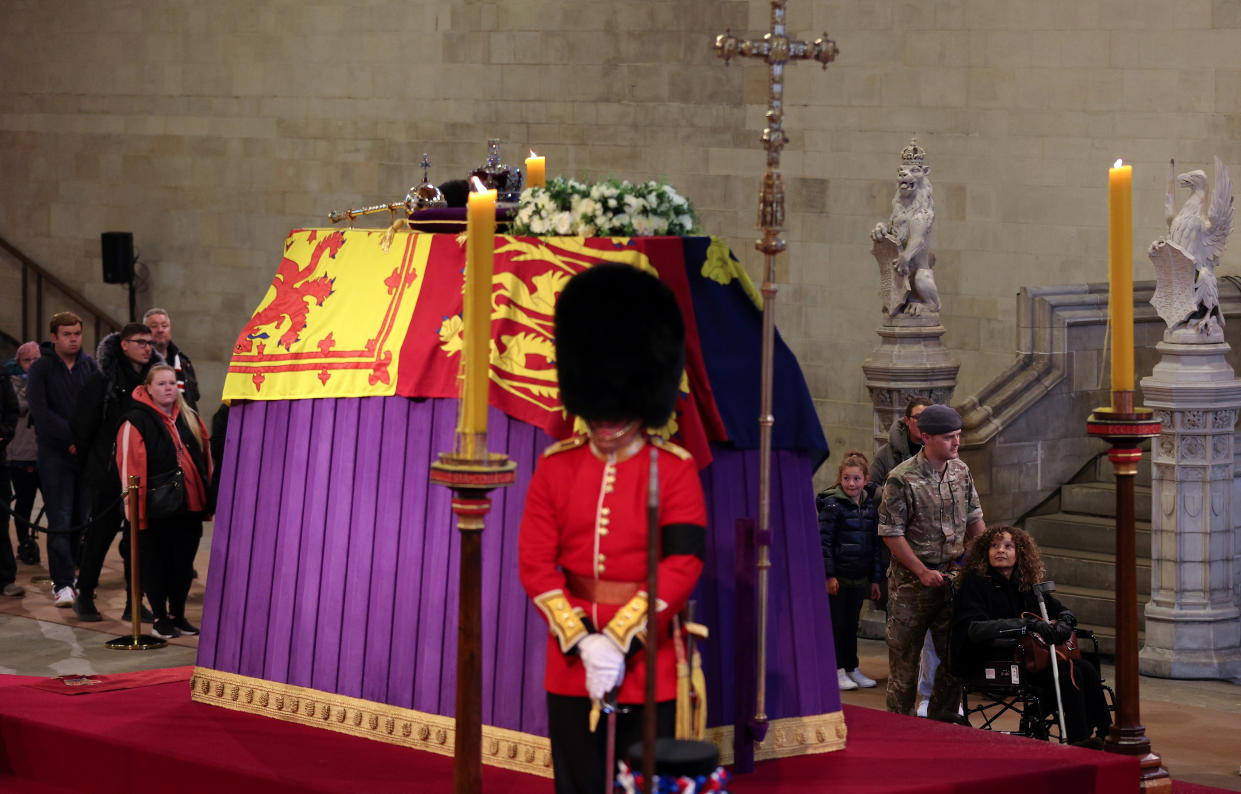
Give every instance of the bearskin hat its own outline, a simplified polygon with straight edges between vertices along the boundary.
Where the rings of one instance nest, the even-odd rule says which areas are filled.
[[[685,326],[673,292],[656,276],[625,264],[598,264],[570,278],[555,307],[555,351],[561,401],[568,411],[587,420],[616,420],[636,418],[649,428],[665,425],[674,408],[685,363]]]

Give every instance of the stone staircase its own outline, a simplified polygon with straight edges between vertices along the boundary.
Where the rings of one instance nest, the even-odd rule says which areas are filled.
[[[1023,524],[1039,545],[1049,578],[1056,582],[1056,597],[1075,613],[1082,625],[1092,628],[1098,638],[1101,652],[1110,656],[1114,653],[1115,621],[1115,494],[1113,469],[1105,456],[1101,456],[1060,489],[1058,503],[1053,498],[1043,513],[1027,516]],[[1139,642],[1144,638],[1144,605],[1150,598],[1151,478],[1150,458],[1146,454],[1139,468],[1135,490]]]

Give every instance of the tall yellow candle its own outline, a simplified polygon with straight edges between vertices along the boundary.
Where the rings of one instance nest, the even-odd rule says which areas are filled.
[[[1109,315],[1111,323],[1111,387],[1113,392],[1132,392],[1134,388],[1132,226],[1131,188],[1132,182],[1132,166],[1124,165],[1119,158],[1109,172]],[[1125,407],[1117,405],[1115,393],[1112,402],[1113,409]]]
[[[464,309],[464,358],[465,382],[462,389],[462,414],[463,452],[467,457],[479,458],[485,450],[477,448],[478,434],[486,434],[490,367],[491,307],[497,191],[484,189],[482,182],[475,178],[474,191],[468,195],[466,260]]]
[[[545,161],[545,157],[536,155],[531,149],[530,155],[525,161],[527,175],[526,182],[526,187],[544,187],[546,183]]]

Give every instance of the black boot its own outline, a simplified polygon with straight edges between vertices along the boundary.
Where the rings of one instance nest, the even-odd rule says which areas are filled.
[[[140,621],[146,623],[151,623],[154,619],[153,613],[144,605],[140,602],[141,608],[140,617]],[[122,615],[121,620],[126,622],[131,621],[131,602],[127,599]]]
[[[95,606],[93,598],[93,592],[89,591],[80,591],[77,599],[74,603],[73,607],[79,619],[84,622],[97,622],[102,620],[102,616]]]

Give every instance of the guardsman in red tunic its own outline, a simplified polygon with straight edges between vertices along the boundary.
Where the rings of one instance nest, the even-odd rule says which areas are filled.
[[[622,708],[616,731],[617,758],[641,736],[641,714],[647,670],[642,646],[646,631],[647,601],[648,490],[653,462],[657,468],[659,545],[656,692],[660,736],[674,735],[677,654],[672,641],[672,617],[685,606],[701,574],[705,549],[705,505],[696,465],[689,452],[644,431],[665,424],[672,411],[684,366],[684,326],[672,293],[658,278],[626,265],[598,265],[572,278],[566,286],[555,310],[556,351],[562,401],[567,410],[585,419],[591,432],[552,445],[538,464],[528,490],[519,543],[520,576],[525,589],[549,626],[545,684],[548,694],[549,727],[557,792],[601,791],[605,778],[605,732],[589,732],[590,703],[615,690]]]

